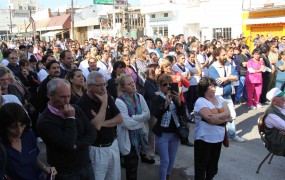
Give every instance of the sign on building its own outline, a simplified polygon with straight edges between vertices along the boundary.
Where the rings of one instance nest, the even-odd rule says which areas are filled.
[[[30,11],[28,10],[12,10],[12,15],[15,19],[15,17],[20,18],[29,18],[30,16]]]
[[[93,0],[93,4],[99,4],[112,5],[114,4],[114,0]]]

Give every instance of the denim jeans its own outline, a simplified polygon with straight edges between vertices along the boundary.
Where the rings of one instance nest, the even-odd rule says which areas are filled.
[[[244,99],[247,100],[247,95],[245,85],[245,76],[240,76],[239,82],[240,81],[236,94],[236,102],[241,102],[241,97],[243,96]]]
[[[171,173],[172,168],[174,164],[179,143],[179,139],[176,133],[162,133],[162,137],[156,136],[155,141],[157,152],[159,153],[160,159],[160,180],[165,180],[167,175],[170,175]]]
[[[231,96],[227,97],[223,97],[223,98],[227,104],[229,108],[232,120],[232,122],[227,122],[227,126],[229,137],[230,138],[235,138],[236,134],[235,124],[236,114],[236,113],[233,102],[231,98]]]

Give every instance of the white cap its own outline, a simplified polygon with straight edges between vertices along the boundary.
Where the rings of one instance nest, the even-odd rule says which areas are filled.
[[[279,96],[277,97],[284,96],[285,92],[281,91],[280,89],[275,87],[276,88],[272,88],[266,95],[266,98],[270,101],[275,97],[276,97]]]

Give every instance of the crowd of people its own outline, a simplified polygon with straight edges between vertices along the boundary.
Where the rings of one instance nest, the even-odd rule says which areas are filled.
[[[245,38],[229,39],[220,38],[201,42],[195,37],[185,38],[183,33],[170,38],[154,39],[144,36],[139,39],[110,37],[91,38],[82,44],[75,40],[54,40],[50,42],[37,40],[33,42],[18,40],[1,44],[0,63],[0,118],[0,128],[1,152],[3,159],[0,177],[8,176],[12,179],[43,179],[46,175],[57,179],[70,180],[89,179],[108,180],[121,179],[121,166],[126,169],[126,179],[131,180],[138,179],[139,158],[143,163],[154,164],[156,152],[160,159],[160,180],[170,179],[179,143],[194,148],[195,180],[211,179],[218,173],[218,165],[222,144],[228,146],[228,139],[241,143],[246,140],[237,135],[235,125],[236,114],[234,106],[245,102],[251,111],[262,107],[282,94],[269,95],[272,88],[285,89],[285,36],[272,38],[265,39],[258,35],[254,40]],[[195,126],[194,143],[179,135],[179,130],[185,122]],[[47,150],[47,164],[38,159],[39,150],[36,143],[44,142]],[[251,52],[245,41],[254,41],[254,48]],[[277,111],[272,107],[268,113]],[[274,119],[269,114],[267,118]]]

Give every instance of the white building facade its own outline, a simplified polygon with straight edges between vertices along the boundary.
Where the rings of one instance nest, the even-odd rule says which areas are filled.
[[[154,37],[169,37],[172,35],[184,34],[186,37],[191,36],[195,36],[201,40],[212,39],[222,35],[225,38],[238,38],[242,32],[242,0],[155,0],[157,1],[149,0],[141,0],[141,12],[146,15],[146,23],[145,34]]]

